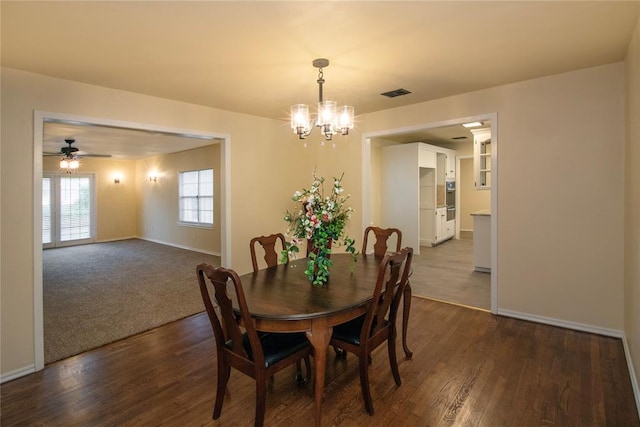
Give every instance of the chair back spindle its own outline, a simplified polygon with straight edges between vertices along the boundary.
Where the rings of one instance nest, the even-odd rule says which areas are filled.
[[[396,238],[396,243],[395,252],[400,251],[402,242],[402,234],[400,230],[396,228],[382,228],[374,226],[370,226],[365,229],[363,241],[362,252],[363,254],[367,253],[368,247],[368,239],[371,232],[373,232],[375,238],[374,247],[374,255],[376,256],[383,257],[388,251],[388,241],[391,236],[395,234]]]

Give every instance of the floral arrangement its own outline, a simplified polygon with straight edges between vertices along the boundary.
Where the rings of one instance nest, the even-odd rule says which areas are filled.
[[[306,239],[310,245],[307,268],[305,273],[314,285],[322,286],[329,280],[329,268],[332,264],[330,257],[332,244],[346,246],[346,252],[351,253],[355,260],[354,240],[345,235],[344,229],[353,211],[352,207],[346,207],[345,204],[350,197],[343,195],[344,190],[341,183],[344,173],[339,179],[335,177],[330,195],[324,196],[324,177],[318,177],[313,173],[314,179],[310,189],[303,189],[294,193],[292,200],[297,203],[298,210],[293,212],[287,211],[284,219],[289,225],[286,233],[287,239],[282,255],[282,262],[286,261],[289,256],[295,257],[299,250],[299,245]]]

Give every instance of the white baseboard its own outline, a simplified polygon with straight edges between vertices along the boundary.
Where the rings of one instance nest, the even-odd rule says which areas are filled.
[[[623,339],[624,331],[619,330],[604,328],[591,325],[551,318],[513,311],[510,310],[498,309],[497,314],[500,315],[549,325],[601,335]]]
[[[627,340],[626,335],[622,338],[625,355],[625,357],[627,364],[634,394],[636,405],[636,409],[640,418],[640,388],[638,383],[638,379],[635,371],[633,362]]]
[[[36,372],[34,364],[0,375],[0,383],[4,383],[24,376]]]
[[[108,239],[96,240],[95,243],[106,243],[120,241],[134,239],[139,238],[136,236],[129,236],[127,237],[119,237],[121,238]]]
[[[161,244],[178,248],[206,254],[216,256],[221,256],[221,253],[218,252],[206,251],[200,249],[187,246],[180,245],[155,239],[152,239],[144,237],[135,237],[142,240],[143,240]]]

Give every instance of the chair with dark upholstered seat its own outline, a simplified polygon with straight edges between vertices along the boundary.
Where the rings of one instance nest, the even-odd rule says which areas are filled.
[[[368,369],[370,361],[369,357],[372,351],[386,342],[388,347],[388,355],[393,376],[396,384],[400,387],[401,383],[397,361],[395,341],[396,337],[396,318],[399,304],[408,281],[413,253],[412,248],[405,248],[400,251],[392,254],[385,255],[380,265],[370,307],[364,315],[352,320],[334,327],[330,344],[357,355],[359,359],[360,382],[366,411],[372,416],[374,412],[369,383],[369,374]]]
[[[364,254],[366,253],[368,244],[368,237],[372,231],[376,239],[374,246],[374,256],[383,257],[388,251],[388,241],[391,236],[396,235],[396,252],[400,250],[402,239],[402,234],[400,230],[396,228],[382,228],[374,226],[370,226],[365,229],[363,241],[362,252]],[[409,282],[405,289],[405,293],[403,301],[403,316],[402,339],[402,343],[405,354],[409,360],[412,356],[412,352],[407,345],[407,340],[408,318],[409,318],[412,292]]]
[[[213,416],[214,420],[220,418],[226,388],[232,367],[256,380],[255,426],[262,426],[264,420],[266,400],[267,380],[277,372],[303,359],[308,366],[311,347],[304,333],[275,333],[259,334],[256,330],[246,302],[242,285],[238,276],[233,270],[222,268],[215,268],[207,264],[199,264],[197,268],[198,281],[204,304],[214,332],[217,360],[217,388]],[[234,311],[228,287],[233,288],[238,306],[238,313],[245,332],[241,330]],[[214,308],[214,300],[219,309],[219,314]],[[211,285],[207,284],[207,277]],[[307,369],[307,383],[309,374]]]
[[[253,238],[250,242],[250,247],[253,271],[259,271],[255,247],[257,242],[261,245],[264,251],[264,259],[268,267],[272,267],[278,264],[278,261],[280,252],[276,250],[276,245],[279,240],[281,249],[284,250],[285,246],[285,239],[283,233],[278,233],[276,234],[272,234],[268,236],[262,236]]]
[[[262,247],[264,251],[264,258],[267,268],[277,266],[279,257],[278,254],[280,253],[276,250],[278,241],[280,242],[280,249],[281,251],[285,249],[285,239],[283,233],[277,233],[266,236],[255,237],[250,242],[250,248],[253,270],[256,273],[259,269],[256,251],[256,243],[259,243]],[[301,377],[301,364],[299,360],[297,363],[297,369],[299,381]],[[308,363],[308,359],[305,359],[307,374],[310,370],[310,366]],[[261,332],[257,332],[261,336],[267,333]],[[285,264],[288,264],[288,257],[286,257]]]

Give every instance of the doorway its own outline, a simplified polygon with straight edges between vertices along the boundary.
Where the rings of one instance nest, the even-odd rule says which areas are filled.
[[[42,191],[44,131],[45,123],[56,122],[79,124],[85,126],[101,126],[115,129],[134,130],[171,135],[188,138],[200,138],[220,141],[221,147],[220,163],[219,167],[221,171],[221,192],[222,208],[220,221],[221,227],[221,261],[223,265],[231,264],[231,239],[228,238],[229,234],[230,204],[230,164],[229,135],[181,129],[148,124],[66,114],[40,111],[34,111],[34,194],[36,198],[33,205],[34,233],[34,323],[35,371],[42,370],[44,366],[44,334],[43,311],[42,251],[43,237],[43,206],[41,202]]]
[[[93,242],[95,238],[95,219],[94,180],[92,174],[76,174],[72,176],[56,174],[44,174],[42,181],[43,190],[42,195],[42,230],[43,248],[48,248],[89,243]]]
[[[499,278],[497,256],[497,233],[499,212],[497,208],[498,192],[498,174],[497,156],[498,152],[497,113],[493,113],[477,116],[454,119],[441,122],[429,123],[408,127],[384,130],[363,134],[363,155],[362,159],[363,183],[362,223],[364,227],[370,224],[380,224],[380,207],[382,202],[379,197],[381,157],[379,148],[380,144],[392,145],[418,141],[432,143],[426,136],[436,129],[458,127],[462,124],[475,121],[490,122],[492,141],[492,151],[490,157],[493,184],[487,193],[490,194],[491,214],[491,269],[492,273],[490,279],[490,309],[493,314],[497,313],[497,293]],[[456,233],[460,231],[459,213],[456,217]],[[460,181],[459,170],[456,170],[456,181]],[[473,272],[473,263],[469,263],[468,270]],[[457,196],[457,206],[460,206],[459,191]],[[443,266],[443,274],[446,274],[447,267]],[[473,155],[472,151],[463,155]]]

